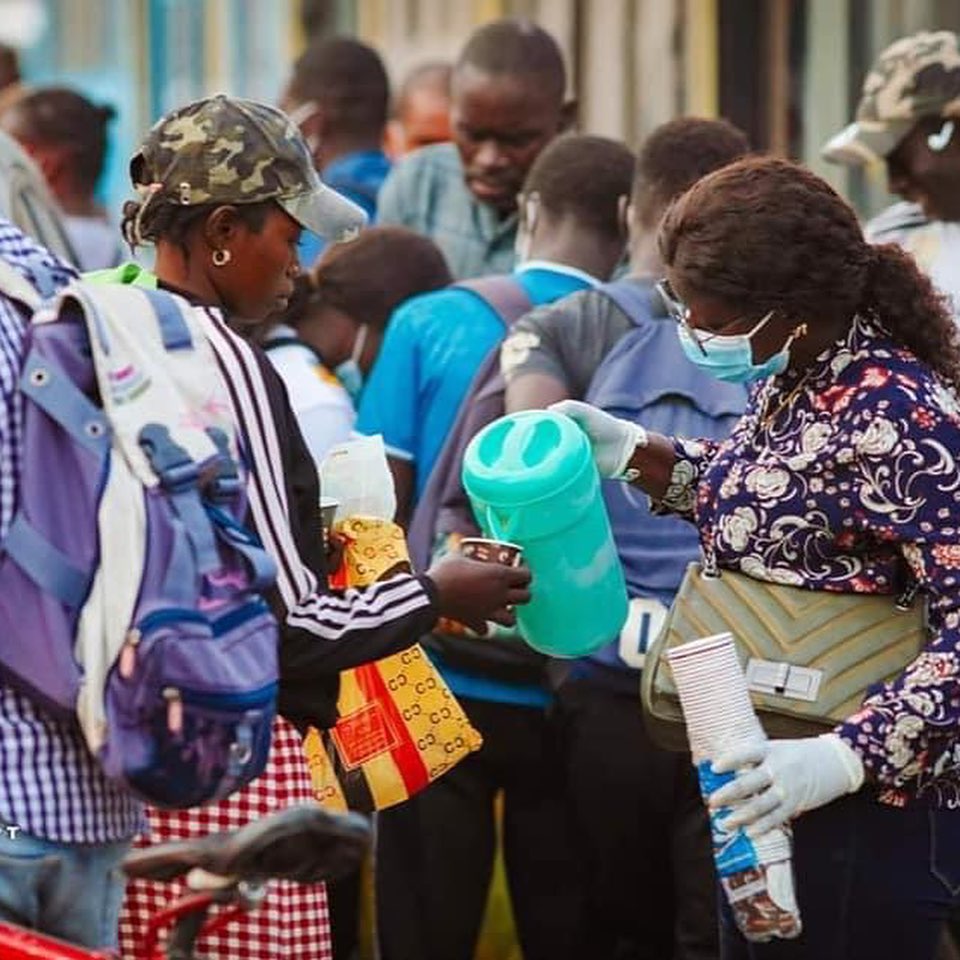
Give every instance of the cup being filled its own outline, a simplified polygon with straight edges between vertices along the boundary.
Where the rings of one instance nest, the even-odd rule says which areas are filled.
[[[522,562],[522,548],[515,544],[504,541],[480,538],[465,538],[460,541],[459,549],[462,555],[479,561],[499,564],[512,567],[518,567]]]

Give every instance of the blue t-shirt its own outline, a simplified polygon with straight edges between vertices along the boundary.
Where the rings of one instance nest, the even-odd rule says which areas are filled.
[[[389,455],[414,464],[416,498],[421,495],[475,373],[488,353],[505,337],[505,326],[499,315],[476,294],[455,286],[413,298],[399,307],[390,320],[380,354],[363,391],[356,430],[364,434],[382,434]],[[529,262],[513,273],[535,306],[548,303],[589,286],[596,281],[581,272],[553,264]]]
[[[371,224],[376,220],[378,194],[391,168],[390,160],[382,151],[370,150],[346,154],[333,161],[322,170],[321,177],[324,183],[361,207],[366,212]],[[304,230],[298,247],[300,262],[305,269],[311,267],[328,244],[324,239],[309,231]]]

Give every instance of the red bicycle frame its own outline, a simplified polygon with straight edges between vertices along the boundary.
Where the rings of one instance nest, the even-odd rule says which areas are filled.
[[[93,951],[71,945],[63,941],[0,922],[0,956],[5,960],[116,960],[116,954],[111,951]]]
[[[5,960],[117,960],[118,954],[109,950],[92,950],[74,946],[61,940],[0,922],[0,959]],[[136,960],[165,960],[165,950],[160,945],[160,934],[165,929],[174,927],[178,921],[194,913],[204,912],[218,902],[216,894],[200,893],[183,897],[151,918],[143,942],[136,947]],[[248,912],[248,907],[241,903],[225,909],[215,917],[205,922],[197,939],[218,932]]]

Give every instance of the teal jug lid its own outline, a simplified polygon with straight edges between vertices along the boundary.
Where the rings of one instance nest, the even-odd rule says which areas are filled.
[[[522,506],[555,495],[594,464],[587,436],[571,418],[546,410],[529,410],[504,416],[488,425],[475,436],[466,449],[463,462],[463,480],[465,489],[473,500],[500,507]]]

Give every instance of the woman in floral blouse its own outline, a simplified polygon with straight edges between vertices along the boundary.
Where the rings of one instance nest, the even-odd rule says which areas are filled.
[[[747,412],[724,443],[660,437],[582,404],[566,401],[557,408],[577,419],[590,437],[601,473],[641,485],[662,511],[682,514],[697,523],[704,548],[723,566],[769,582],[837,592],[897,594],[912,579],[929,603],[929,639],[923,651],[895,680],[872,691],[856,714],[822,737],[778,741],[715,759],[715,769],[738,771],[735,780],[712,796],[711,804],[735,806],[731,819],[757,835],[796,816],[794,858],[804,931],[799,940],[749,945],[725,923],[723,957],[819,960],[933,958],[944,918],[960,897],[960,405],[960,345],[945,305],[909,257],[894,246],[871,247],[865,242],[853,211],[827,184],[805,169],[781,160],[751,157],[702,179],[668,211],[658,238],[668,277],[662,288],[687,357],[725,379],[756,382]]]

